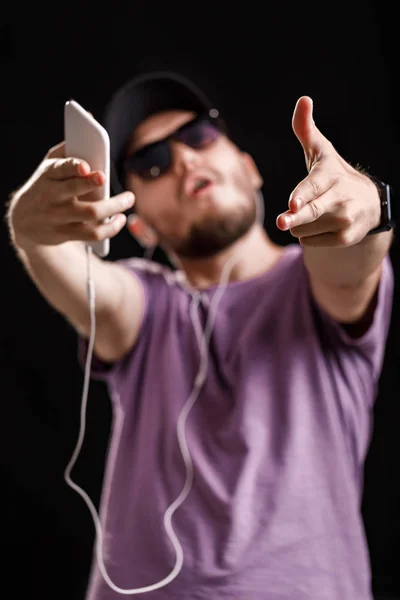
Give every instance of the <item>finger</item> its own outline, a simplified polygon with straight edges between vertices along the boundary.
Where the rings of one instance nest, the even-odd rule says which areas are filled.
[[[59,228],[60,234],[64,233],[65,240],[78,240],[86,242],[90,242],[101,241],[105,239],[114,237],[125,225],[127,218],[124,214],[120,213],[115,215],[113,219],[107,223],[101,223],[96,225],[88,223],[75,223]]]
[[[350,241],[342,232],[336,233],[332,232],[330,233],[326,233],[319,235],[317,235],[302,237],[298,240],[303,247],[324,247],[341,248],[350,246],[354,245],[355,241]]]
[[[327,233],[331,233],[339,231],[340,227],[340,222],[330,213],[328,213],[323,215],[316,221],[290,228],[290,233],[293,237],[298,238],[302,238],[311,236],[320,235]]]
[[[63,141],[58,144],[49,149],[49,150],[46,155],[47,158],[65,158],[65,142]]]
[[[86,196],[85,200],[98,201],[103,199],[102,186],[101,179],[94,176],[97,174],[96,173],[87,177],[71,177],[63,180],[49,179],[48,194],[50,204],[60,204],[70,200],[74,197],[79,197]]]
[[[307,245],[311,246],[342,247],[348,247],[360,243],[365,237],[365,228],[362,220],[358,220],[356,215],[352,215],[347,206],[343,206],[341,210],[337,211],[333,214],[328,214],[321,218],[320,220],[326,223],[324,228],[319,227],[319,221],[306,226],[301,226],[292,230],[303,246]],[[326,230],[318,233],[321,229]],[[300,230],[304,227],[303,231]]]
[[[294,111],[292,119],[292,127],[295,134],[303,148],[306,160],[307,168],[310,171],[314,164],[325,154],[332,150],[332,146],[328,139],[322,134],[315,124],[313,117],[313,102],[311,98],[307,96],[301,96],[297,102]]]
[[[276,220],[276,224],[279,230],[283,231],[311,223],[315,222],[327,213],[332,212],[335,208],[337,200],[336,201],[336,196],[331,190],[309,202],[300,210],[296,212],[293,212],[289,210],[279,215]]]
[[[97,223],[101,222],[110,217],[112,217],[116,214],[124,212],[132,207],[135,199],[133,193],[127,191],[110,198],[96,202],[81,200],[77,199],[70,204],[65,204],[61,205],[57,213],[57,219],[61,222],[68,222],[72,223],[76,222]]]
[[[98,172],[95,172],[86,177],[75,177],[63,180],[53,184],[55,188],[53,195],[53,203],[61,203],[74,197],[80,198],[84,196],[86,201],[96,202],[104,199],[104,193],[102,188],[104,181],[104,176],[102,173],[102,177],[98,177]]]
[[[72,157],[67,158],[60,158],[56,159],[48,165],[47,172],[49,179],[54,180],[64,180],[76,177],[86,177],[91,171],[89,164],[84,160]]]
[[[337,183],[337,179],[331,175],[327,175],[327,170],[323,168],[323,163],[320,163],[312,172],[297,185],[290,195],[289,200],[289,209],[293,212],[297,212],[303,208],[307,203],[317,198],[325,193]]]

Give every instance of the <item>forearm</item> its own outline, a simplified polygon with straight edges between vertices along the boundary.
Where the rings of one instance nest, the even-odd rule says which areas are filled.
[[[15,245],[16,251],[26,270],[39,290],[49,303],[71,323],[77,331],[88,337],[90,333],[90,318],[87,285],[87,261],[84,243],[72,241],[56,246],[42,246],[38,245],[22,246]],[[118,299],[118,281],[113,274],[111,265],[92,254],[91,259],[91,273],[96,289],[96,318],[111,314]],[[112,289],[114,294],[109,294]]]
[[[356,288],[360,286],[378,271],[381,264],[391,245],[393,235],[391,231],[380,233],[376,235],[367,236],[360,242],[354,246],[337,248],[327,247],[304,247],[304,261],[313,281],[317,281],[326,287],[335,288]]]

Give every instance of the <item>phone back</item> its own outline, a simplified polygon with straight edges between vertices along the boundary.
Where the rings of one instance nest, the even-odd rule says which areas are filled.
[[[82,159],[88,162],[92,170],[100,170],[104,172],[106,176],[105,184],[98,189],[98,200],[109,198],[110,192],[110,143],[108,134],[104,127],[93,118],[83,107],[73,100],[70,100],[65,103],[64,112],[64,136],[66,148],[66,156],[71,156]],[[109,239],[89,244],[98,255],[104,257],[109,253]]]

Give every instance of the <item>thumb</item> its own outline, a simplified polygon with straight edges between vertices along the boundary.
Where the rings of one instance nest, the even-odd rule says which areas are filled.
[[[324,154],[327,150],[329,142],[316,126],[313,117],[313,102],[311,98],[307,96],[301,96],[298,100],[295,107],[292,119],[292,127],[295,134],[303,148],[306,160],[308,170],[310,170],[314,165]]]

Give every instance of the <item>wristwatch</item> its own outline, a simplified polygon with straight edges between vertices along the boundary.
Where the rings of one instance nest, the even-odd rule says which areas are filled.
[[[394,192],[391,186],[371,176],[372,180],[378,188],[381,206],[381,220],[379,225],[375,228],[369,231],[367,235],[371,235],[390,230],[395,227],[394,207]]]

